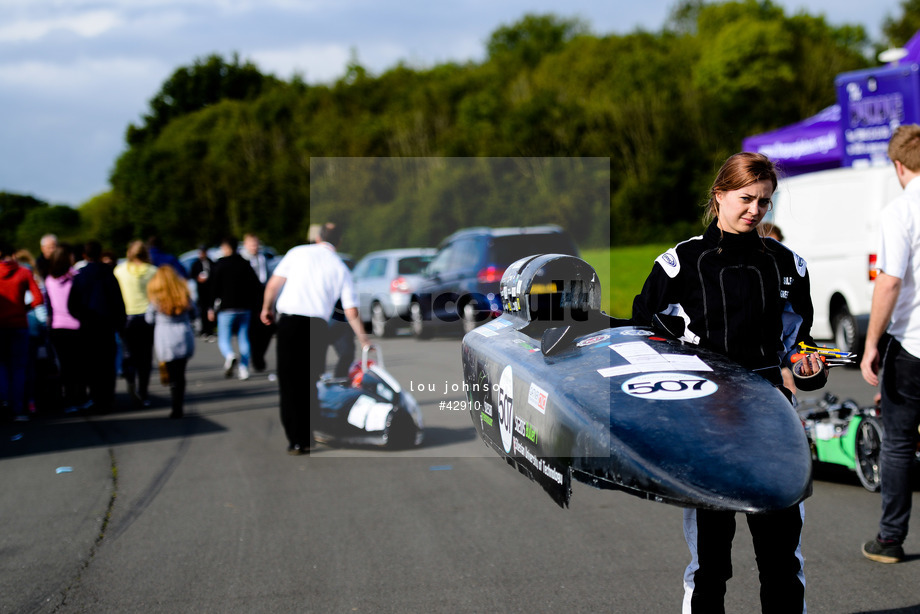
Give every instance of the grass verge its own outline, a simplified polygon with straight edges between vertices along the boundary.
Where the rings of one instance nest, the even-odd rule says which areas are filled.
[[[641,290],[645,280],[651,270],[655,258],[674,245],[672,244],[650,244],[646,245],[583,250],[580,256],[596,270],[601,281],[603,294],[602,301],[602,309],[611,316],[626,318],[631,316],[633,299]]]

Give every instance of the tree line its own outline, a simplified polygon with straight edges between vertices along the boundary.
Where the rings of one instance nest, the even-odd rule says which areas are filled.
[[[723,160],[739,149],[743,137],[798,121],[835,102],[834,78],[837,73],[872,66],[879,47],[904,44],[920,24],[920,0],[904,0],[901,17],[884,20],[885,45],[870,41],[862,25],[831,26],[824,17],[802,12],[790,15],[769,0],[715,2],[681,0],[660,32],[596,35],[583,21],[552,15],[528,15],[491,33],[483,61],[415,67],[402,63],[373,76],[354,58],[341,77],[331,84],[308,84],[298,76],[286,81],[260,72],[252,62],[209,56],[177,70],[160,88],[139,125],[127,126],[125,147],[110,176],[111,189],[72,209],[0,193],[0,231],[21,244],[35,245],[42,232],[52,231],[66,238],[94,237],[113,247],[156,233],[176,252],[219,240],[222,235],[254,232],[281,251],[304,241],[309,224],[336,219],[345,225],[347,250],[358,255],[377,248],[435,244],[449,232],[463,226],[552,223],[564,225],[585,246],[672,240],[700,230],[701,208],[713,174]],[[578,160],[605,160],[602,166]]]

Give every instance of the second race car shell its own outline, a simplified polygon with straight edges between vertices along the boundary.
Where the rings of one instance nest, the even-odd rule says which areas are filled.
[[[576,257],[558,254],[545,254],[525,257],[515,262],[506,269],[500,284],[503,312],[521,326],[537,321],[548,322],[558,322],[585,321],[591,312],[599,312],[601,303],[601,288],[596,271],[584,261]]]

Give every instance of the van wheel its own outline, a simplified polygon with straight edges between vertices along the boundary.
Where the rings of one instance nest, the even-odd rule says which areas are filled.
[[[851,314],[846,306],[843,306],[834,317],[832,321],[834,340],[836,347],[847,352],[856,352],[860,343],[858,325],[855,317]]]

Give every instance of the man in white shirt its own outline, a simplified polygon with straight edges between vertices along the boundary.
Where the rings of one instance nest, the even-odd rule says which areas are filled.
[[[362,346],[369,345],[358,314],[357,299],[350,271],[335,251],[342,232],[336,225],[327,222],[321,229],[319,243],[294,247],[284,256],[266,285],[261,316],[262,323],[271,324],[277,320],[276,349],[282,423],[289,441],[288,452],[293,455],[308,454],[314,443],[311,421],[319,415],[319,403],[316,385],[325,368],[325,361],[328,344],[328,320],[339,297],[348,321]],[[303,374],[308,371],[310,377],[304,382]],[[310,348],[308,358],[303,348]]]
[[[877,537],[865,543],[862,549],[864,556],[876,562],[895,563],[904,559],[903,542],[907,535],[912,499],[910,472],[916,449],[920,419],[920,261],[920,125],[904,125],[897,128],[889,142],[888,155],[893,162],[904,193],[883,209],[880,217],[881,239],[877,262],[878,269],[861,369],[864,379],[872,386],[881,385],[881,410],[884,433],[881,450],[881,478],[882,514]]]

